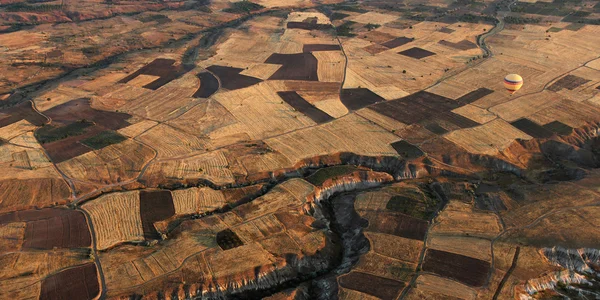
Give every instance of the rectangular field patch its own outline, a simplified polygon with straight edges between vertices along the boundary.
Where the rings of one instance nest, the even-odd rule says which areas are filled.
[[[167,190],[160,190],[156,191],[140,191],[140,213],[144,235],[145,239],[159,239],[160,235],[154,226],[155,222],[167,219],[175,214],[175,208],[174,206],[171,192]]]
[[[548,90],[555,92],[557,92],[565,88],[571,90],[573,90],[578,87],[590,81],[590,80],[573,75],[568,75],[566,76],[553,83],[553,84],[548,87]]]
[[[465,256],[443,251],[428,249],[426,253],[422,268],[425,271],[434,273],[444,277],[450,278],[471,286],[480,287],[486,283],[490,268],[490,263],[485,261]]]
[[[369,227],[365,230],[369,231],[389,234],[406,238],[418,240],[424,240],[428,227],[428,222],[423,220],[419,219],[400,213],[386,212],[388,213],[378,212],[368,212],[361,217],[369,220]]]
[[[435,53],[418,47],[415,47],[402,51],[397,54],[399,54],[413,58],[418,59],[427,58],[425,57],[431,56],[437,54]]]
[[[357,291],[371,295],[381,299],[395,299],[405,286],[404,282],[394,280],[360,272],[352,272],[339,278],[340,285],[345,288]]]

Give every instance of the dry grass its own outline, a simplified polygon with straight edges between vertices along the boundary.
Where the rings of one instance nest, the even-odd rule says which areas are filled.
[[[192,180],[205,179],[220,185],[234,182],[232,171],[228,167],[228,162],[222,151],[216,151],[184,158],[171,160],[159,161],[150,165],[142,179],[152,186],[155,186],[167,180]]]
[[[134,138],[148,130],[158,124],[157,122],[149,120],[143,120],[134,124],[118,130],[119,133],[130,138]]]
[[[225,198],[222,192],[213,190],[206,187],[204,188],[192,188],[172,191],[174,207],[176,215],[180,215],[201,214],[213,211],[221,208],[226,205]]]
[[[412,289],[407,296],[407,299],[439,299],[443,297],[455,297],[461,299],[477,299],[477,294],[475,290],[467,286],[452,280],[443,278],[435,275],[425,274],[420,274],[416,281],[416,287]]]
[[[259,83],[259,84],[246,88],[233,91],[218,93],[213,98],[226,108],[235,118],[240,123],[238,129],[249,135],[253,139],[261,139],[286,132],[315,124],[313,121],[301,113],[294,110],[279,98],[275,90],[271,88],[269,84],[265,83]]]
[[[186,133],[180,131],[170,126],[161,124],[152,128],[136,138],[142,142],[156,149],[158,153],[158,158],[172,158],[186,155],[202,153],[206,151],[207,141]]]
[[[462,202],[454,201],[450,201],[446,208],[435,219],[435,225],[430,229],[430,234],[448,234],[467,235],[476,237],[491,238],[495,237],[502,229],[497,217],[493,213],[479,212],[473,209],[471,205]]]
[[[140,143],[130,140],[108,146],[96,151],[89,152],[63,162],[57,164],[58,168],[71,178],[95,183],[104,184],[116,183],[133,179],[139,175],[143,167],[154,156],[154,152],[149,148]]]
[[[470,119],[478,123],[483,124],[487,123],[495,119],[496,115],[489,111],[470,104],[468,104],[453,110],[452,112]]]
[[[530,136],[520,131],[506,122],[498,119],[489,122],[483,125],[472,128],[457,130],[445,135],[444,138],[463,148],[470,153],[494,155],[505,149],[517,138],[527,140],[532,138]]]
[[[281,65],[262,63],[256,63],[251,66],[247,69],[243,70],[240,74],[253,77],[259,78],[263,80],[266,80],[278,70],[281,66]]]
[[[312,53],[318,59],[318,77],[320,82],[342,82],[344,74],[345,59],[341,51],[316,51]]]
[[[140,206],[139,191],[133,191],[121,193],[112,193],[101,197],[85,204],[81,207],[89,213],[95,232],[97,248],[100,250],[107,249],[120,243],[126,242],[143,241],[144,239],[140,213]]]
[[[400,139],[398,137],[378,127],[371,124],[366,120],[356,115],[349,115],[317,127],[298,131],[278,137],[269,139],[265,141],[269,146],[281,153],[292,162],[297,162],[303,159],[338,152],[351,152],[366,155],[396,155],[396,151],[389,144]]]
[[[368,23],[377,24],[384,25],[382,24],[388,23],[394,21],[400,17],[398,16],[389,14],[385,14],[373,12],[368,12],[363,14],[351,17],[348,17],[347,20],[354,21],[354,22],[368,24]]]

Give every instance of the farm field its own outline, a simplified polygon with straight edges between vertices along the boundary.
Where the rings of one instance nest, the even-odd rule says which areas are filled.
[[[0,299],[542,299],[599,297],[600,219],[600,1],[490,1],[356,1],[328,0],[56,1],[0,0],[0,185]]]

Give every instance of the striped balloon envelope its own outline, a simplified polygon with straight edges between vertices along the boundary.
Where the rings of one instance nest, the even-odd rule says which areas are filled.
[[[504,79],[504,84],[505,88],[509,91],[509,93],[513,94],[521,88],[523,84],[523,79],[520,75],[516,74],[508,74]]]

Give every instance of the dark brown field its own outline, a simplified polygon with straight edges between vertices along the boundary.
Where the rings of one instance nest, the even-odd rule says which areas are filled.
[[[262,80],[254,77],[238,74],[244,69],[222,66],[214,65],[207,68],[210,71],[216,75],[220,80],[221,86],[226,89],[231,90],[235,90],[251,86],[263,81]]]
[[[426,129],[433,133],[438,135],[442,135],[448,132],[448,130],[441,126],[433,120],[429,121],[427,121],[422,124]]]
[[[39,126],[45,124],[48,120],[43,116],[38,113],[34,110],[30,101],[27,101],[10,108],[0,110],[0,128],[20,121],[24,119],[34,125]]]
[[[90,104],[90,100],[85,98],[73,100],[49,109],[43,113],[52,119],[52,124],[56,124],[56,123],[65,125],[77,121],[84,120],[93,122],[107,129],[116,130],[123,128],[130,125],[126,120],[130,118],[131,115],[124,113],[98,110],[91,107]]]
[[[427,231],[428,226],[428,222],[423,220],[419,219],[400,213],[390,212],[386,213],[376,212],[368,212],[362,217],[369,221],[369,225],[366,230],[369,231],[384,233],[417,240],[423,240]]]
[[[374,105],[370,108],[386,116],[407,124],[414,124],[424,122],[426,126],[432,122],[446,122],[454,125],[460,128],[467,128],[479,125],[478,123],[452,112],[452,110],[461,106],[459,102],[448,98],[427,92],[422,91],[396,100],[378,103]]]
[[[390,145],[397,151],[398,154],[407,159],[412,159],[420,157],[424,155],[423,151],[422,151],[417,147],[407,142],[408,141],[400,140],[402,141],[395,142]]]
[[[72,126],[78,123],[89,123],[93,126],[87,126],[79,132],[75,133],[66,132],[59,136],[49,138],[50,142],[43,143],[46,138],[41,132],[45,132],[45,129],[40,129],[36,134],[37,139],[41,142],[43,147],[47,151],[53,162],[58,163],[86,153],[92,151],[92,149],[80,143],[80,141],[91,138],[104,131],[109,130],[117,130],[130,125],[126,120],[132,116],[128,114],[97,110],[90,107],[89,99],[84,98],[65,103],[43,112],[52,119],[51,125],[60,130],[66,126]]]
[[[144,75],[159,76],[160,78],[144,86],[144,88],[155,90],[177,78],[194,68],[193,66],[183,65],[179,65],[175,66],[176,61],[169,59],[157,59],[133,73],[120,80],[119,83],[126,83],[143,74]]]
[[[445,27],[444,27],[439,30],[439,31],[443,33],[450,34],[454,32],[455,32],[455,30]]]
[[[351,89],[343,89],[341,95],[341,100],[344,105],[350,110],[357,110],[376,103],[381,102],[385,102],[385,99],[374,93],[366,88],[353,88]]]
[[[311,53],[287,54],[274,53],[264,62],[266,63],[283,65],[268,79],[273,80],[293,80],[314,81],[318,81],[317,69],[318,61]]]
[[[319,24],[307,22],[288,22],[287,24],[287,28],[290,29],[294,29],[313,30],[327,30],[332,28],[333,27],[329,24]]]
[[[48,208],[46,209],[17,211],[5,214],[0,216],[0,224],[4,224],[14,222],[26,222],[25,233],[23,247],[31,249],[75,248],[86,247],[91,247],[91,237],[85,216],[81,212],[69,209],[56,209]]]
[[[101,132],[102,130],[101,128],[94,126],[85,133],[81,135],[67,137],[63,139],[54,142],[46,143],[42,144],[44,148],[54,163],[59,163],[89,152],[93,150],[92,149],[78,142],[84,139],[91,137]]]
[[[548,90],[552,91],[557,92],[565,88],[571,90],[572,90],[590,81],[590,80],[573,75],[568,75],[566,76],[553,83],[553,84],[548,87]]]
[[[493,93],[495,91],[485,88],[480,88],[476,90],[475,90],[464,95],[458,98],[457,101],[463,104],[469,104],[474,102],[488,95]]]
[[[227,250],[235,248],[244,245],[244,244],[238,236],[230,229],[226,229],[217,233],[216,238],[217,243],[223,250]]]
[[[559,135],[568,135],[572,133],[573,132],[573,128],[559,121],[553,121],[543,126],[544,128],[549,130]]]
[[[294,91],[288,92],[278,92],[278,94],[284,101],[295,109],[308,117],[318,124],[319,124],[333,120],[331,116],[317,108],[308,102]]]
[[[339,282],[342,287],[361,292],[374,296],[381,299],[395,299],[400,291],[404,288],[405,284],[404,282],[389,279],[361,272],[352,272],[339,278]]]
[[[371,54],[377,54],[382,52],[388,50],[388,48],[384,46],[377,44],[371,44],[371,45],[364,48],[363,49]]]
[[[392,40],[382,43],[381,45],[386,47],[390,49],[394,48],[399,47],[406,44],[411,42],[414,41],[414,38],[403,37],[399,37]]]
[[[46,278],[42,281],[41,290],[39,299],[44,300],[75,299],[93,299],[100,293],[100,287],[98,281],[96,267],[95,263],[89,263],[87,264],[71,268],[61,271]]]
[[[438,43],[445,46],[453,48],[459,50],[468,50],[477,48],[477,45],[467,40],[463,40],[457,43],[450,42],[445,40],[440,40]]]
[[[549,130],[526,118],[523,118],[518,120],[510,123],[511,125],[522,131],[535,138],[549,138],[554,134]]]
[[[193,94],[193,97],[198,98],[208,98],[214,94],[219,88],[219,81],[215,76],[208,72],[202,72],[196,75],[200,80],[200,86],[198,90]]]
[[[315,51],[336,51],[341,50],[340,46],[336,44],[305,44],[303,47],[303,53],[307,53]]]
[[[418,47],[415,47],[399,52],[399,54],[413,58],[417,59],[421,59],[430,56],[435,55],[435,53]]]
[[[428,249],[423,263],[422,268],[425,271],[430,272],[459,281],[465,284],[477,287],[483,286],[486,283],[488,274],[490,270],[490,266],[489,262],[465,256],[443,251]]]
[[[140,213],[145,239],[160,239],[160,235],[154,226],[155,222],[167,219],[175,214],[175,208],[174,206],[171,192],[166,190],[154,191],[147,191],[145,190],[140,192]]]

